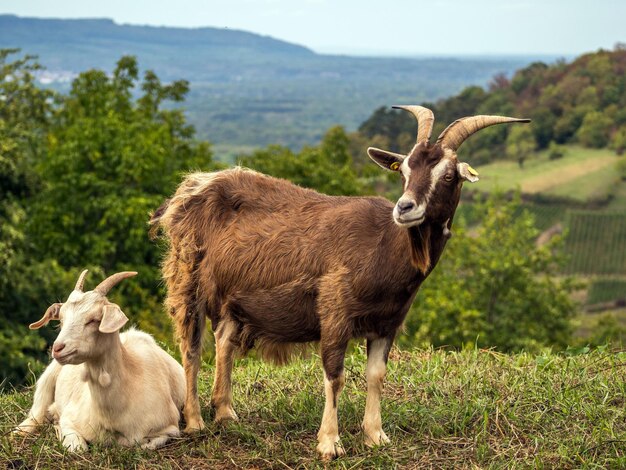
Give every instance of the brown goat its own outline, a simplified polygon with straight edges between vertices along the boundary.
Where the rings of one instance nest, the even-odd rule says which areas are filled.
[[[367,338],[367,397],[363,428],[367,445],[377,445],[389,442],[381,426],[380,397],[390,348],[420,285],[436,264],[448,239],[463,181],[478,181],[477,174],[469,165],[457,161],[456,150],[469,135],[492,124],[527,121],[496,116],[478,116],[461,119],[450,125],[432,146],[429,141],[434,119],[431,110],[418,106],[400,107],[414,114],[418,121],[417,143],[407,157],[371,147],[367,153],[380,167],[401,173],[405,192],[396,205],[380,197],[337,197],[324,195],[241,167],[214,173],[194,173],[186,177],[171,200],[166,201],[153,215],[151,222],[162,227],[171,245],[162,269],[168,290],[166,304],[176,323],[187,381],[187,394],[184,411],[187,432],[204,428],[197,393],[197,377],[206,318],[210,319],[216,339],[216,369],[212,398],[216,420],[237,419],[232,407],[231,376],[234,354],[256,347],[274,362],[285,362],[293,345],[319,340],[324,372],[326,402],[318,438],[318,451],[325,460],[344,453],[338,441],[337,402],[344,383],[344,355],[350,338]]]

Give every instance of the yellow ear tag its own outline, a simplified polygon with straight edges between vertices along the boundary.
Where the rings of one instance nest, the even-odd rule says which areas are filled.
[[[478,176],[480,174],[477,171],[470,166],[468,164],[467,170],[468,168],[469,173],[474,176]]]
[[[390,167],[391,170],[396,171],[399,169],[401,163],[395,162],[391,164]]]

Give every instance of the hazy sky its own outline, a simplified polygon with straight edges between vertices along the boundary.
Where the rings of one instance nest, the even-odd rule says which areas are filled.
[[[612,48],[616,42],[626,42],[626,0],[387,0],[383,1],[365,0],[115,0],[98,1],[80,0],[0,0],[0,12],[26,16],[71,18],[106,17],[122,23],[191,27],[208,26],[247,30],[307,46],[318,52],[451,55],[470,54],[556,54],[572,55],[601,48]]]

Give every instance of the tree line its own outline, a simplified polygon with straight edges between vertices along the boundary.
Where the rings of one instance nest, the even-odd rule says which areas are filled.
[[[561,60],[551,65],[535,62],[517,71],[510,79],[501,74],[494,77],[487,89],[477,86],[469,86],[455,96],[423,105],[433,110],[437,119],[433,134],[438,135],[447,124],[463,116],[482,114],[495,114],[533,118],[533,126],[495,126],[480,133],[465,144],[463,148],[474,164],[483,164],[502,156],[518,160],[522,167],[524,159],[533,151],[550,148],[553,158],[559,158],[560,145],[576,143],[591,148],[610,147],[620,156],[626,149],[626,45],[618,43],[612,51],[602,50],[580,56],[570,63]],[[359,132],[370,139],[386,140],[389,147],[396,151],[407,147],[413,132],[411,119],[404,113],[386,108],[379,108],[359,128]]]

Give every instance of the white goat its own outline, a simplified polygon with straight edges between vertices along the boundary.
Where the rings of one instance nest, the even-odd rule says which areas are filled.
[[[178,425],[185,394],[185,377],[181,365],[157,345],[151,335],[132,329],[120,334],[120,330],[128,320],[120,307],[108,301],[106,295],[111,288],[123,279],[138,274],[134,272],[123,272],[112,275],[97,286],[93,291],[82,292],[83,284],[87,269],[80,275],[74,290],[65,303],[56,303],[49,307],[41,320],[30,325],[30,329],[38,329],[52,320],[61,321],[61,330],[52,347],[53,360],[37,382],[33,405],[28,416],[13,432],[20,434],[32,433],[35,427],[51,419],[64,446],[71,451],[86,450],[88,442],[96,441],[107,444],[115,441],[124,446],[140,445],[144,448],[153,449],[163,445],[169,438],[180,435]]]

